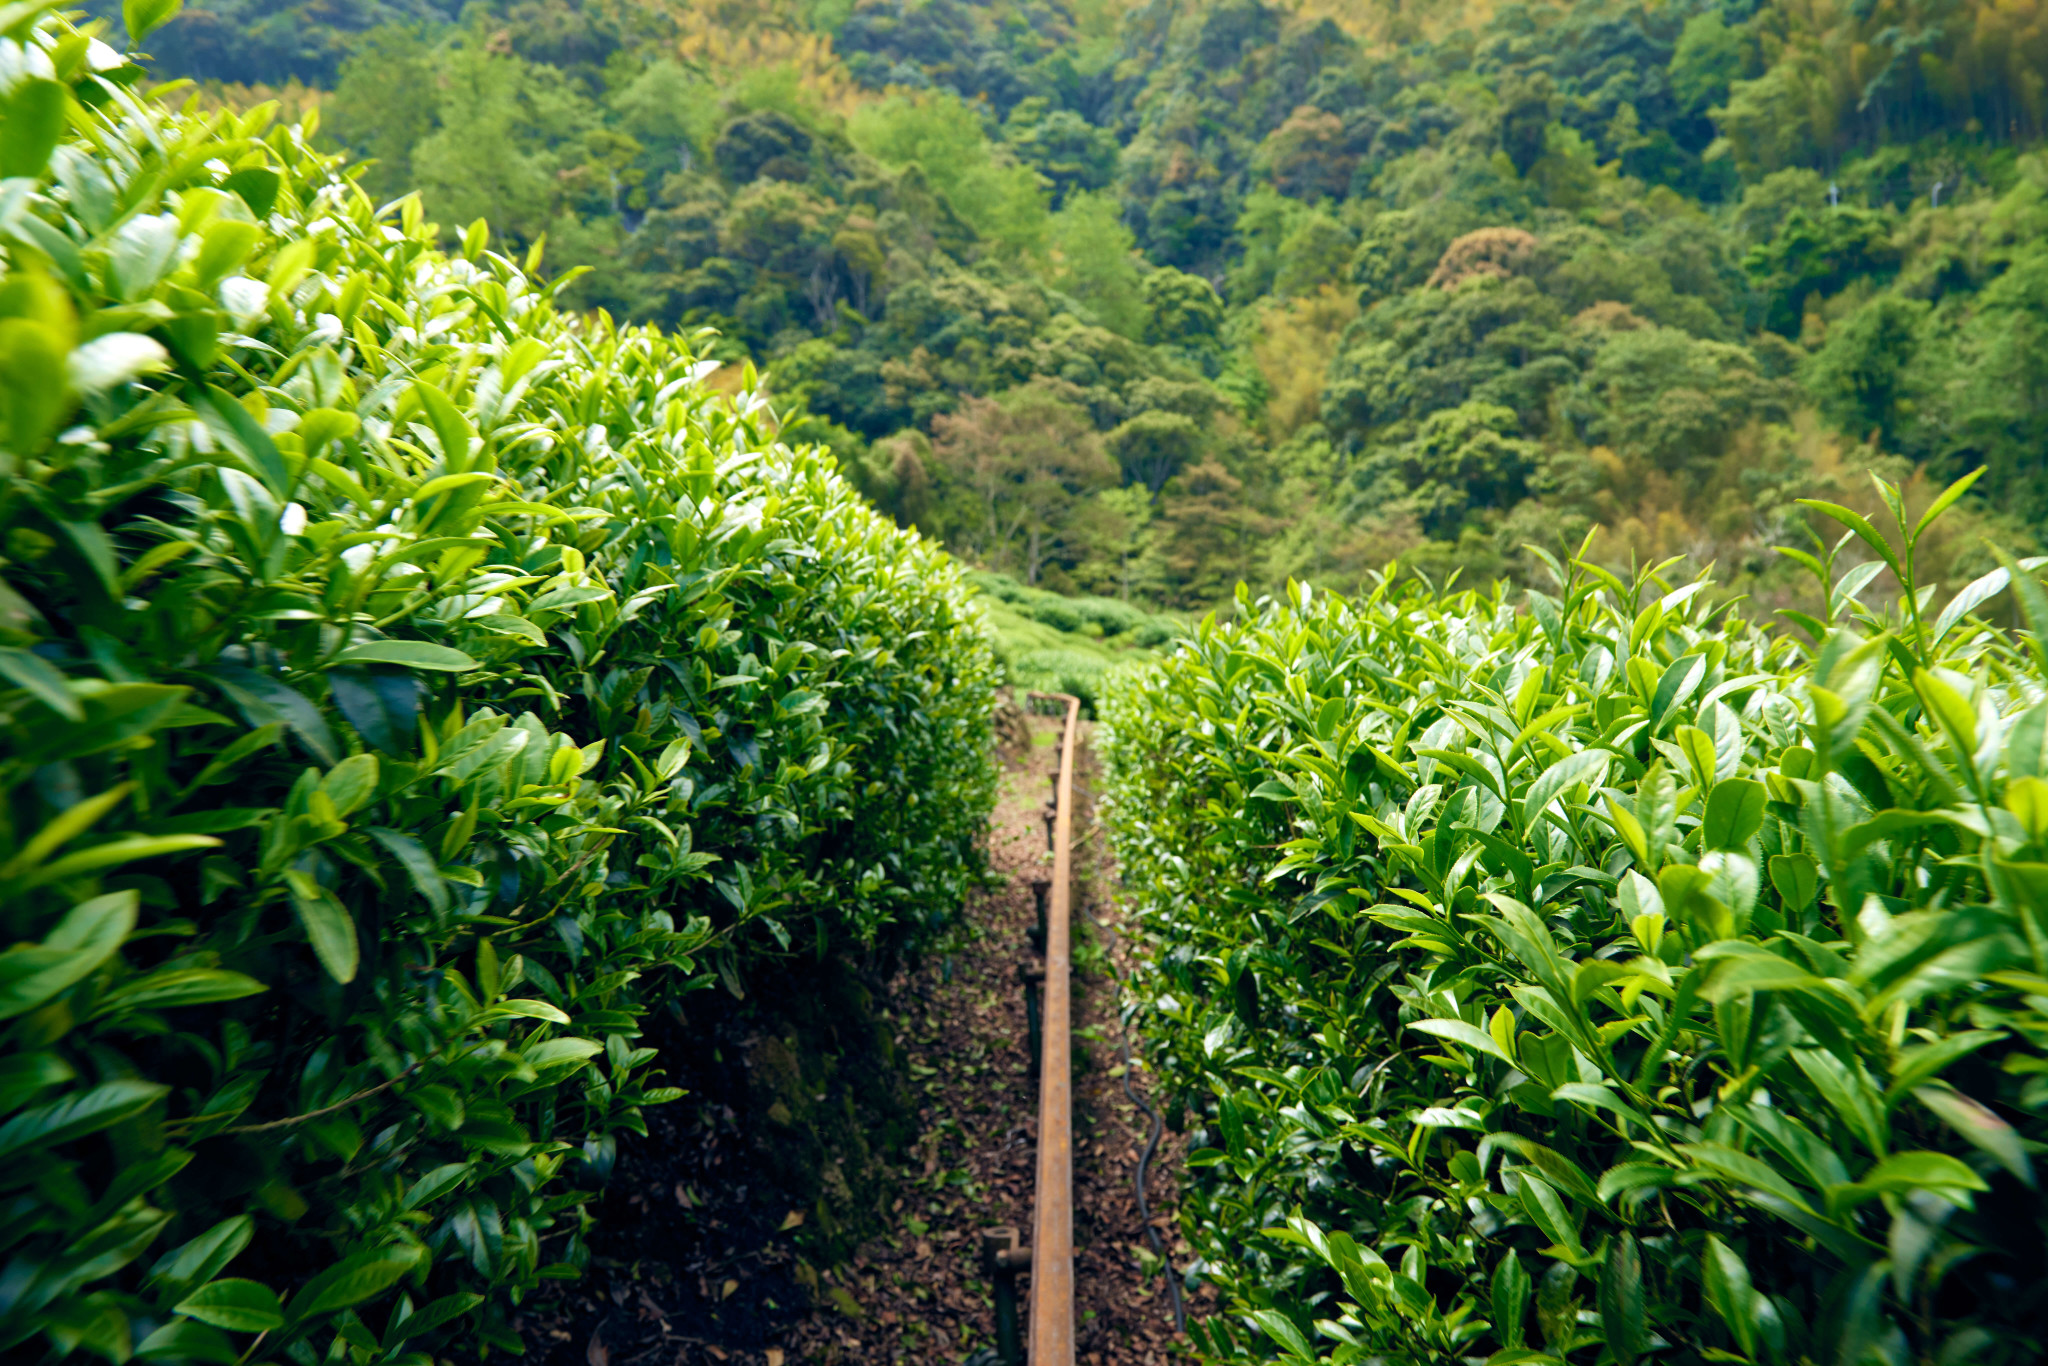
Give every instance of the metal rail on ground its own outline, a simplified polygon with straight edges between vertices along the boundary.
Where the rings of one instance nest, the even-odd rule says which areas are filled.
[[[1039,966],[1021,965],[1017,975],[1024,988],[1031,1050],[1038,1058],[1039,1124],[1033,1217],[1030,1245],[1022,1247],[1015,1227],[993,1227],[982,1230],[981,1263],[992,1282],[997,1344],[969,1358],[969,1366],[1024,1366],[1026,1358],[1018,1332],[1016,1277],[1029,1271],[1031,1288],[1028,1318],[1030,1366],[1075,1366],[1071,1088],[1071,905],[1072,795],[1080,700],[1068,694],[1029,693],[1029,699],[1064,703],[1066,713],[1053,799],[1045,809],[1047,844],[1053,855],[1052,877],[1033,880],[1037,925],[1027,938],[1044,959]]]
[[[1037,1166],[1030,1266],[1029,1359],[1031,1366],[1073,1366],[1075,1358],[1073,1227],[1070,957],[1072,795],[1080,700],[1073,695],[1033,693],[1033,697],[1064,703],[1066,711],[1060,753],[1051,844],[1054,858],[1045,927]]]

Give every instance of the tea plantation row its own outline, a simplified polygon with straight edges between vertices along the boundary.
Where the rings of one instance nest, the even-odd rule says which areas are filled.
[[[1413,582],[1352,601],[1299,589],[1205,625],[1163,665],[1114,680],[1104,704],[1110,821],[1154,950],[1135,1013],[1193,1137],[1182,1222],[1225,1308],[1196,1333],[1214,1359],[1410,1363],[2018,1363],[2042,1360],[2048,1312],[2048,1236],[2036,1162],[2048,1137],[2048,602],[2029,563],[1970,584],[1939,612],[1913,576],[1913,541],[1960,487],[1915,519],[1888,488],[1897,534],[1825,505],[1870,567],[1810,556],[1832,606],[1807,649],[1690,584],[1554,564],[1554,592],[1437,594]],[[1905,587],[1900,608],[1873,612],[1858,597],[1883,566]]]
[[[139,66],[31,3],[0,7],[0,851],[0,1243],[0,1356],[164,1361],[416,1362],[518,1349],[507,1315],[523,1295],[587,1261],[585,1204],[646,1105],[674,1099],[635,1040],[645,1013],[695,988],[743,990],[763,958],[914,949],[960,904],[993,791],[987,703],[996,667],[964,586],[943,555],[870,513],[822,456],[775,445],[755,399],[716,397],[689,342],[564,315],[521,265],[489,251],[481,223],[447,256],[413,199],[382,208],[269,114],[172,113],[137,90]],[[127,27],[140,37],[175,6],[136,0]]]

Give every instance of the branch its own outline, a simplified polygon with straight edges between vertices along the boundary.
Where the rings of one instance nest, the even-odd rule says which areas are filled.
[[[341,1110],[390,1088],[419,1069],[428,1059],[423,1057],[396,1076],[376,1085],[357,1092],[335,1103],[307,1113],[257,1124],[235,1126],[219,1131],[219,1135],[254,1133],[295,1126]],[[187,1127],[202,1122],[204,1116],[193,1116],[182,1120],[170,1121],[166,1128]]]

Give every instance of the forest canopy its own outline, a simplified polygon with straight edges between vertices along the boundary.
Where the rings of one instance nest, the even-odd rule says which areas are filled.
[[[1776,604],[1799,593],[1771,545],[1805,543],[1804,495],[1874,505],[1863,470],[1939,484],[1981,466],[1987,474],[1929,562],[1947,579],[1981,569],[1983,530],[2024,551],[2048,510],[2048,161],[2042,155],[2048,11],[2036,0],[1437,5],[1081,0],[739,0],[691,7],[649,0],[346,0],[203,0],[151,39],[163,71],[205,79],[214,99],[320,104],[324,140],[367,160],[365,187],[391,197],[414,185],[448,233],[480,216],[555,272],[582,270],[564,300],[676,329],[716,328],[720,355],[763,365],[792,437],[826,442],[875,504],[980,562],[1040,586],[1190,608],[1292,576],[1348,587],[1397,556],[1414,571],[1528,578],[1528,546],[1577,547],[1608,563],[1681,556]]]

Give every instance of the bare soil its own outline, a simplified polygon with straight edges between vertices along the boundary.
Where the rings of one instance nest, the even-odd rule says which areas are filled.
[[[1042,810],[1057,762],[1057,721],[1031,717],[1030,743],[1011,754],[988,840],[994,887],[971,898],[955,944],[871,987],[889,1073],[857,1077],[840,1101],[879,1155],[867,1167],[873,1204],[867,1229],[825,1228],[793,1199],[772,1131],[751,1117],[759,1110],[758,1021],[699,1008],[649,1034],[686,1100],[649,1112],[649,1138],[624,1142],[592,1238],[593,1264],[585,1276],[531,1302],[518,1322],[532,1359],[554,1366],[663,1366],[961,1362],[994,1342],[990,1286],[976,1259],[981,1228],[1031,1225],[1036,1103],[1019,966],[1039,961],[1026,941],[1035,917],[1031,880],[1050,875]],[[1190,1356],[1139,1216],[1132,1177],[1153,1126],[1125,1094],[1117,986],[1127,948],[1113,897],[1114,874],[1087,800],[1084,746],[1076,827],[1075,1127],[1077,1350],[1083,1366],[1158,1366]],[[1183,1146],[1167,1131],[1151,1161],[1146,1187],[1152,1219],[1177,1267],[1186,1265],[1173,1211]],[[1140,1067],[1129,1080],[1147,1100],[1150,1078]]]

